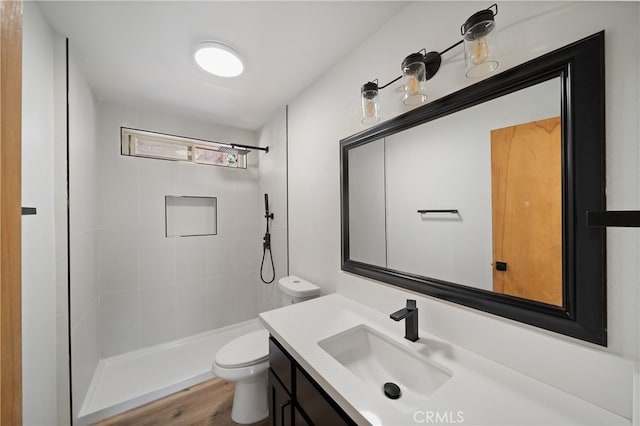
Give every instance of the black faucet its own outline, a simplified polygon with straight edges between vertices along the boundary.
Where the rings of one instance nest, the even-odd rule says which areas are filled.
[[[407,303],[406,308],[404,308],[391,314],[390,313],[390,318],[397,322],[406,318],[405,325],[405,338],[413,342],[417,341],[419,339],[418,334],[418,309],[416,306],[416,300],[407,299]]]

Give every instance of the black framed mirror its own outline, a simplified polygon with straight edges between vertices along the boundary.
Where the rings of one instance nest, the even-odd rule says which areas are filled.
[[[342,270],[597,344],[606,346],[606,230],[587,226],[586,211],[605,211],[605,169],[604,32],[600,32],[341,140],[341,196]]]

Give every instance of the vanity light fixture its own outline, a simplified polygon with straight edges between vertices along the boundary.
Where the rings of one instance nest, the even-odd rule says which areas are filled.
[[[480,77],[494,71],[498,65],[496,58],[496,47],[495,16],[499,11],[496,3],[487,8],[477,12],[467,19],[461,27],[462,39],[440,52],[431,51],[427,52],[424,48],[405,57],[401,65],[402,75],[379,87],[377,79],[365,83],[361,88],[362,116],[361,122],[366,125],[375,123],[379,121],[379,90],[388,86],[403,78],[403,104],[408,105],[419,105],[427,100],[426,84],[438,71],[442,62],[442,55],[461,44],[465,43],[465,73],[468,78]]]
[[[204,70],[219,77],[235,77],[241,74],[244,69],[243,63],[236,51],[223,43],[210,41],[206,41],[199,44],[194,54],[194,61]]]
[[[361,122],[366,125],[375,123],[380,121],[379,110],[379,92],[378,81],[377,79],[372,82],[366,82],[361,88],[362,113],[362,118]]]
[[[487,9],[474,13],[461,27],[461,35],[463,36],[465,53],[466,76],[470,78],[476,78],[488,74],[497,68],[498,62],[495,58],[496,47],[495,16],[499,11],[496,3]]]
[[[404,90],[403,103],[406,105],[418,105],[426,101],[427,96],[426,89],[426,83],[427,79],[426,72],[426,65],[424,60],[427,50],[423,49],[420,52],[411,54],[404,59],[401,66],[404,83]]]

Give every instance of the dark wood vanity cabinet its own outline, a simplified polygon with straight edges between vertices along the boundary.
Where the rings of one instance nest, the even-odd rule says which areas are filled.
[[[270,336],[269,345],[269,401],[271,424],[275,426],[304,425],[357,425],[304,370],[284,349],[274,338]]]
[[[282,384],[272,370],[269,370],[268,380],[269,400],[269,410],[272,425],[290,426],[294,424],[292,409],[292,398],[289,392]]]

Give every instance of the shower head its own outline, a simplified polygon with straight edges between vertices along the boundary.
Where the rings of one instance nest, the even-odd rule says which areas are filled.
[[[274,218],[274,214],[269,212],[269,207],[268,194],[266,193],[264,194],[265,202],[265,218],[267,218],[267,222],[268,224],[268,219],[272,219]]]
[[[232,146],[228,147],[224,146],[220,146],[217,150],[219,152],[230,154],[241,155],[247,154],[251,151],[250,150],[243,148]]]

